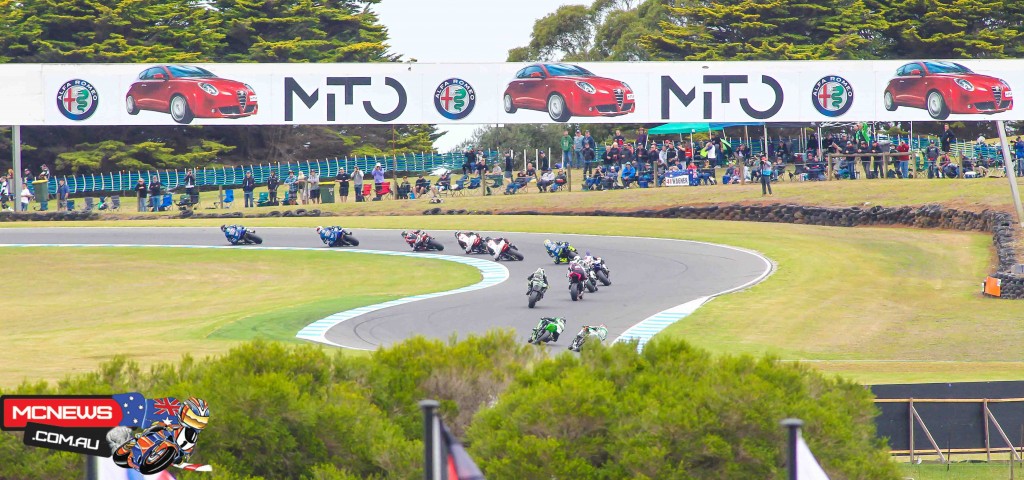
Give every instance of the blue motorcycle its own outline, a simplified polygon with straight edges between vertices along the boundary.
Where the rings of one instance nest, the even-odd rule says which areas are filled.
[[[337,226],[330,226],[326,227],[318,226],[316,229],[323,243],[329,247],[350,246],[354,247],[359,245],[359,241],[353,236],[352,232],[341,227]]]
[[[240,225],[222,225],[221,229],[224,233],[226,238],[232,245],[257,244],[262,244],[262,238],[256,235],[254,230]]]

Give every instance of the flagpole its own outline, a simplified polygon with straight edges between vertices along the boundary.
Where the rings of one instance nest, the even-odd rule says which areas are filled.
[[[788,480],[797,480],[797,442],[803,422],[801,419],[789,418],[782,421],[781,425],[788,428],[788,448],[787,455]]]

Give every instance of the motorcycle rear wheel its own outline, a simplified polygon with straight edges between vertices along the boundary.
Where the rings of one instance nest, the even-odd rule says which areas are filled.
[[[255,244],[262,244],[263,241],[262,238],[252,233],[246,233],[245,235],[247,240]]]
[[[348,245],[353,246],[358,246],[359,244],[359,240],[355,237],[351,235],[346,235],[343,237],[344,241],[348,243]]]
[[[586,283],[586,287],[588,292],[593,293],[597,291],[597,286],[595,282],[589,279]]]
[[[603,271],[598,271],[597,270],[596,275],[598,279],[604,286],[608,286],[611,285],[611,281],[608,275]]]
[[[578,283],[576,283],[570,286],[570,294],[572,301],[578,301],[581,293],[581,289]]]
[[[529,308],[534,308],[536,304],[540,299],[540,293],[536,291],[532,291],[529,295]]]

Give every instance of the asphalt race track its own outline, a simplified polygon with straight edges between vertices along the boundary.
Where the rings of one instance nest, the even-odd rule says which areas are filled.
[[[609,340],[616,338],[630,327],[653,314],[693,300],[739,289],[764,278],[771,268],[770,262],[755,253],[724,246],[674,240],[580,235],[477,232],[483,235],[508,237],[526,257],[523,262],[501,262],[509,269],[509,280],[496,286],[470,292],[418,301],[365,314],[337,325],[326,332],[326,340],[349,348],[371,349],[417,335],[445,339],[456,333],[461,337],[495,328],[513,328],[525,339],[542,316],[561,316],[567,319],[566,331],[554,346],[567,346],[581,325],[603,323],[609,328]],[[120,244],[143,245],[228,245],[218,227],[145,228],[13,228],[0,230],[0,244]],[[587,294],[582,301],[574,302],[570,299],[565,265],[554,265],[542,246],[546,237],[556,241],[567,240],[582,253],[588,251],[603,258],[611,271],[612,285]],[[265,247],[294,247],[325,248],[313,228],[255,228]],[[396,230],[353,230],[361,249],[411,251]],[[533,310],[527,307],[526,278],[538,267],[544,267],[549,281],[549,291]],[[429,231],[445,246],[444,255],[464,255],[451,231]]]

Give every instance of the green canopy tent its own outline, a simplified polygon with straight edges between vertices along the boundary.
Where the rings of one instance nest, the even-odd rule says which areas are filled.
[[[651,135],[660,135],[679,134],[681,140],[684,133],[689,134],[691,147],[693,143],[693,134],[697,132],[707,132],[710,134],[714,130],[723,130],[721,128],[706,122],[688,122],[686,123],[673,123],[661,125],[653,128],[647,132]]]

